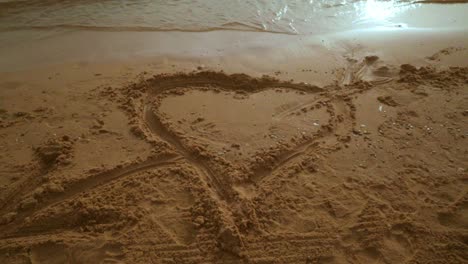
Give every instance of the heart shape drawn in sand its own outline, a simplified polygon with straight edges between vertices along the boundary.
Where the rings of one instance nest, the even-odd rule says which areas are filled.
[[[213,156],[221,157],[233,163],[239,163],[253,158],[260,153],[273,149],[281,145],[293,146],[301,143],[303,138],[311,138],[330,122],[330,110],[320,104],[323,97],[317,95],[319,88],[312,86],[279,82],[271,79],[265,79],[261,81],[242,75],[236,76],[211,73],[191,75],[187,75],[160,80],[152,85],[153,91],[150,108],[153,116],[162,127],[153,129],[164,139],[177,148],[181,143],[174,142],[181,140],[185,145],[201,147]]]
[[[202,90],[194,87],[179,94],[166,95],[161,101],[159,112],[173,130],[195,144],[202,146],[216,156],[222,156],[228,160],[237,162],[251,157],[260,151],[275,147],[281,143],[289,143],[294,144],[293,139],[296,141],[306,135],[310,136],[319,131],[321,125],[327,124],[329,116],[325,108],[311,109],[316,103],[317,97],[313,94],[280,88],[263,90],[253,93],[239,93],[223,90]]]

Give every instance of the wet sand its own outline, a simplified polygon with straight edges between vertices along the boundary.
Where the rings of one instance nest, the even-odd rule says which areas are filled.
[[[0,263],[438,263],[462,263],[466,261],[467,203],[468,72],[466,31],[460,30],[396,30],[362,30],[314,37],[242,32],[166,33],[115,33],[79,32],[63,36],[60,41],[37,41],[35,51],[27,44],[2,48],[0,130]]]

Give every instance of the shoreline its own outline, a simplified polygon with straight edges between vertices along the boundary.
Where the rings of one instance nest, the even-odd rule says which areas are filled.
[[[154,67],[156,72],[171,71],[175,68],[186,71],[195,70],[199,67],[210,70],[247,73],[254,76],[273,75],[279,78],[322,85],[327,85],[337,80],[329,73],[348,67],[348,59],[362,60],[366,55],[376,55],[389,64],[401,64],[408,63],[420,66],[430,65],[433,61],[426,59],[446,48],[461,49],[467,46],[466,30],[395,29],[376,29],[358,30],[326,35],[310,36],[301,36],[281,35],[269,33],[219,31],[200,33],[174,32],[142,33],[131,33],[127,32],[111,33],[81,31],[14,47],[5,48],[0,51],[0,55],[4,58],[0,64],[0,72],[9,72],[48,67],[52,68],[75,67],[80,64],[93,65],[134,65]],[[466,51],[458,50],[458,56],[444,56],[444,60],[436,63],[442,66],[467,66],[466,62],[462,59]]]

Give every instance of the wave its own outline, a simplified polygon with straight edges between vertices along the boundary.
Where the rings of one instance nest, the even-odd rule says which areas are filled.
[[[124,0],[120,1],[102,0],[0,0],[0,32],[27,30],[73,30],[152,32],[163,31],[198,32],[225,30],[277,33],[292,35],[322,33],[328,30],[344,30],[350,27],[350,22],[363,26],[387,25],[388,19],[380,14],[390,14],[388,18],[413,6],[417,6],[421,4],[446,4],[467,3],[468,0],[377,0],[373,1],[359,0],[322,0],[308,1],[278,0],[274,1],[254,0],[243,1],[227,0],[144,0],[136,1]]]
[[[206,32],[224,30],[240,31],[255,32],[262,32],[280,34],[297,35],[297,33],[286,31],[265,30],[264,28],[258,28],[254,27],[241,23],[230,23],[217,27],[202,28],[192,29],[170,28],[166,27],[162,28],[146,26],[106,26],[84,25],[63,24],[57,25],[33,26],[16,26],[0,27],[0,32],[4,32],[24,30],[48,30],[61,29],[82,30],[95,31],[118,32],[188,32]],[[234,26],[238,24],[238,27]]]

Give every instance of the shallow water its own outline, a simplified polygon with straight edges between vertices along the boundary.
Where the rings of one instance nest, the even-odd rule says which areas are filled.
[[[162,31],[169,30],[192,31],[206,31],[220,29],[259,31],[295,34],[323,33],[332,30],[344,30],[351,28],[373,26],[399,26],[395,16],[412,9],[417,8],[420,4],[413,1],[343,0],[279,0],[273,1],[257,0],[148,0],[132,1],[128,0],[116,1],[103,0],[99,1],[89,0],[2,0],[0,4],[0,30],[5,31],[24,29],[79,28],[110,31]]]
[[[282,0],[273,1],[261,0],[144,0],[137,1],[119,0],[0,0],[0,68],[9,70],[32,66],[76,60],[123,59],[161,55],[215,57],[232,52],[255,50],[255,56],[244,56],[250,64],[263,69],[265,63],[259,63],[258,56],[266,47],[275,48],[274,56],[280,61],[282,57],[290,57],[291,53],[281,53],[279,48],[294,50],[297,58],[310,53],[318,54],[332,48],[332,42],[327,41],[348,33],[349,38],[362,38],[362,31],[383,32],[424,32],[434,34],[443,31],[464,32],[468,30],[468,4],[423,4],[416,0]],[[280,34],[259,34],[255,32],[271,32]],[[344,49],[354,49],[354,43]],[[222,30],[223,32],[197,32]],[[304,43],[315,43],[310,47]],[[269,59],[273,57],[270,49]]]

